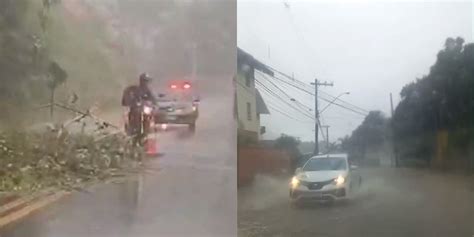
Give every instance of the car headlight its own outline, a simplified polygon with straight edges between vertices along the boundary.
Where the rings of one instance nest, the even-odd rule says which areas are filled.
[[[144,106],[144,113],[148,115],[151,114],[152,110],[152,108],[147,106]]]
[[[300,183],[300,181],[297,177],[293,177],[290,184],[291,184],[291,186],[293,189],[298,187]]]
[[[345,178],[343,176],[339,175],[338,177],[334,179],[334,183],[337,185],[340,185],[344,184],[345,180]]]

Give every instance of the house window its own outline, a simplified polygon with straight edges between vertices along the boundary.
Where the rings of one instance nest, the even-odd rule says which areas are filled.
[[[247,117],[248,121],[251,121],[252,119],[251,105],[248,101],[247,104]]]

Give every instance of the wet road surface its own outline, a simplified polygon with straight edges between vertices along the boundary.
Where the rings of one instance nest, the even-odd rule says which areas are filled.
[[[474,180],[472,176],[439,173],[424,170],[378,168],[363,170],[365,189],[353,200],[332,205],[306,205],[302,208],[292,208],[288,202],[288,179],[282,178],[258,177],[253,187],[249,187],[239,190],[239,236],[275,236],[318,236],[393,237],[410,236],[417,237],[448,236],[459,237],[474,236]]]
[[[236,144],[235,123],[233,119],[233,101],[230,77],[226,78],[214,78],[222,82],[212,84],[220,89],[213,95],[203,95],[200,107],[200,114],[194,135],[184,126],[171,126],[167,132],[158,134],[158,148],[164,155],[157,158],[151,158],[148,162],[148,172],[123,183],[98,185],[91,188],[89,193],[76,193],[14,225],[9,226],[1,232],[1,237],[115,237],[194,236],[236,236],[237,230],[236,153]]]

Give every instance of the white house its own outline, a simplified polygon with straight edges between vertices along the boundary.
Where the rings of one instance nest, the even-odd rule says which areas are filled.
[[[236,93],[235,98],[236,103],[235,108],[238,121],[238,130],[240,135],[243,135],[255,141],[258,141],[261,135],[265,132],[265,128],[260,126],[260,114],[269,114],[269,111],[262,97],[259,92],[255,87],[255,79],[254,74],[256,69],[273,77],[273,73],[267,66],[255,59],[249,54],[238,48],[237,69],[237,74],[235,78]]]

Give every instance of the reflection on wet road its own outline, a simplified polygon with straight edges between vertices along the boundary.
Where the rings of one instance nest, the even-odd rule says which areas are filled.
[[[242,237],[281,236],[319,236],[342,237],[346,236],[367,237],[390,237],[411,236],[416,237],[449,236],[472,236],[474,232],[473,222],[474,218],[474,184],[472,176],[436,172],[428,170],[383,168],[360,169],[363,175],[363,191],[352,200],[331,205],[316,204],[306,205],[302,208],[293,208],[289,205],[288,196],[288,178],[278,178],[266,176],[258,177],[253,186],[239,190],[239,230]]]
[[[233,121],[232,104],[232,96],[224,96],[232,93],[231,78],[219,78],[220,81],[225,81],[220,88],[222,95],[202,100],[201,111],[195,133],[189,132],[186,126],[172,126],[169,130],[158,135],[158,148],[164,155],[157,158],[150,158],[147,163],[148,168],[146,172],[124,183],[114,184],[106,184],[95,186],[87,193],[77,193],[20,222],[3,230],[2,237],[83,237],[123,237],[127,236],[140,237],[163,236],[235,236],[237,231],[236,180],[235,122]]]

